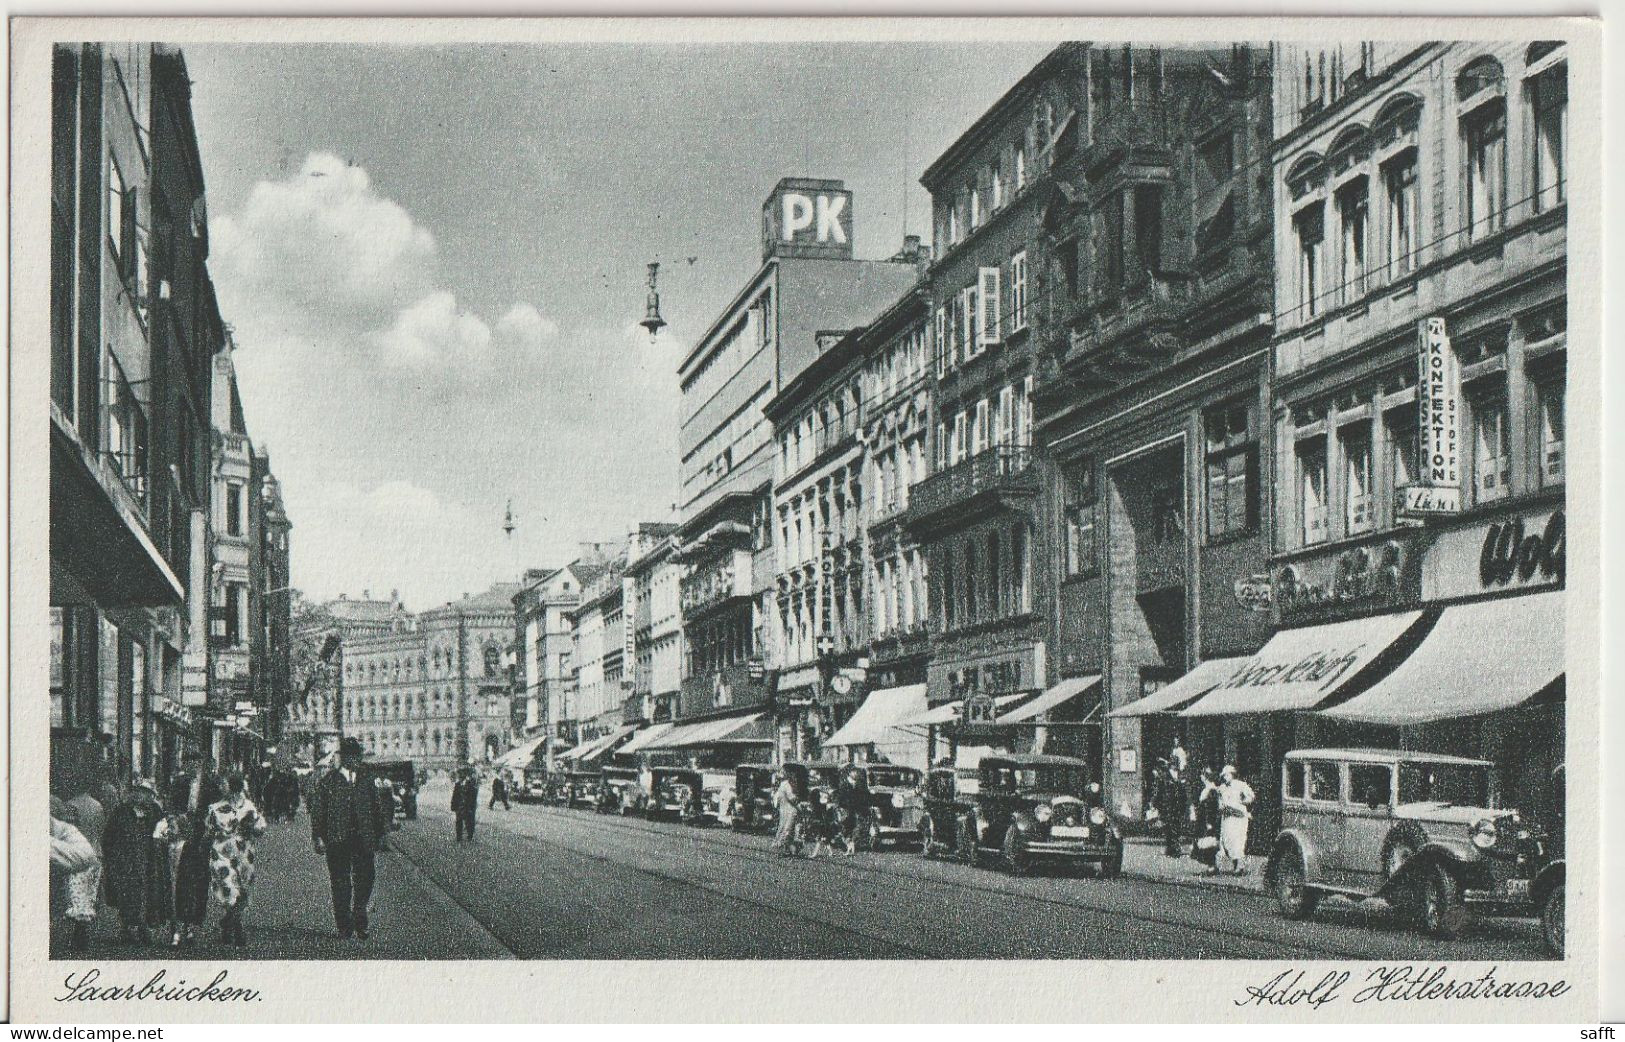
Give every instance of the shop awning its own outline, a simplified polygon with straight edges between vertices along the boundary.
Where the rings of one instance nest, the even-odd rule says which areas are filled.
[[[644,749],[670,732],[677,726],[673,723],[667,722],[652,725],[641,730],[637,733],[622,747],[616,752],[623,754],[635,753]]]
[[[765,714],[757,713],[678,725],[667,733],[642,747],[645,751],[685,748],[722,743],[751,744],[770,743],[772,738],[767,734]]]
[[[1416,624],[1422,612],[1409,611],[1280,631],[1258,652],[1245,661],[1229,676],[1178,715],[1195,717],[1306,710],[1314,708],[1349,683]]]
[[[1032,721],[1067,702],[1099,689],[1101,678],[1097,675],[1065,679],[1031,700],[994,719],[996,724],[1005,724]]]
[[[1418,648],[1395,671],[1368,690],[1345,703],[1322,711],[1322,715],[1339,719],[1389,725],[1405,725],[1484,714],[1521,705],[1552,685],[1565,671],[1565,596],[1560,590],[1447,607]]]
[[[957,700],[929,708],[918,714],[899,721],[896,726],[938,726],[953,723],[960,717],[963,700]],[[995,700],[995,708],[1001,708],[1012,703],[1028,697],[1026,693],[998,696]]]
[[[856,746],[873,744],[886,741],[891,737],[889,733],[903,721],[925,711],[927,686],[923,684],[917,684],[878,690],[871,692],[850,720],[823,744],[827,746]]]
[[[1173,713],[1211,690],[1234,673],[1249,659],[1246,655],[1236,657],[1210,659],[1200,663],[1189,672],[1156,691],[1108,714],[1111,718],[1134,718],[1160,713]]]
[[[557,757],[559,761],[573,763],[584,763],[593,759],[605,752],[619,740],[629,734],[635,729],[635,725],[623,725],[595,739],[589,741]]]
[[[538,749],[547,741],[549,735],[542,734],[523,743],[494,760],[494,766],[503,767],[511,766],[518,767],[529,763]]]

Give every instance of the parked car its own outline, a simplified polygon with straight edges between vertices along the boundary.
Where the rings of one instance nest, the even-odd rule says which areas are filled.
[[[688,824],[728,824],[731,820],[733,800],[733,776],[725,773],[701,770],[701,796],[699,813],[687,820]]]
[[[598,771],[569,770],[565,772],[563,780],[562,805],[568,808],[591,808],[595,806],[600,775]]]
[[[897,844],[918,842],[924,811],[924,801],[920,791],[922,776],[919,770],[899,765],[872,763],[858,763],[842,768],[847,773],[861,773],[867,797],[866,806],[861,812],[856,837],[859,849],[878,850],[885,841]]]
[[[1560,765],[1553,773],[1554,799],[1550,817],[1551,826],[1548,835],[1548,859],[1535,878],[1531,895],[1536,907],[1540,909],[1543,938],[1549,951],[1561,958],[1565,952],[1566,800],[1566,765]]]
[[[776,829],[778,817],[773,798],[777,783],[777,770],[771,766],[760,764],[739,765],[735,771],[730,826],[738,831],[772,831]]]
[[[597,787],[596,808],[599,813],[625,815],[637,813],[642,807],[642,794],[640,785],[639,772],[636,768],[605,766],[600,773]]]
[[[417,773],[414,763],[409,760],[373,760],[367,762],[368,769],[377,777],[382,777],[389,781],[393,790],[395,807],[402,817],[408,820],[417,818]]]
[[[700,772],[689,768],[673,767],[656,767],[651,770],[650,787],[644,809],[645,817],[651,820],[665,818],[689,821],[700,813],[703,790],[703,780]]]
[[[1282,765],[1282,826],[1272,846],[1264,878],[1284,915],[1293,919],[1309,918],[1323,895],[1340,894],[1355,898],[1381,897],[1402,912],[1415,917],[1429,934],[1446,938],[1458,935],[1471,919],[1471,908],[1502,915],[1542,915],[1542,900],[1562,900],[1562,869],[1544,829],[1515,810],[1494,807],[1492,762],[1444,755],[1376,749],[1314,749],[1289,752]]]
[[[950,852],[967,862],[978,863],[987,855],[997,855],[1007,871],[1024,874],[1036,863],[1094,864],[1100,876],[1111,878],[1120,875],[1124,848],[1120,831],[1111,823],[1089,761],[1061,756],[1005,754],[983,757],[973,785],[967,785],[950,766],[931,770],[926,778],[924,815],[920,825],[922,853],[929,858]]]
[[[550,800],[550,775],[544,767],[537,766],[526,768],[523,773],[523,785],[515,792],[515,798],[521,802],[546,802]]]

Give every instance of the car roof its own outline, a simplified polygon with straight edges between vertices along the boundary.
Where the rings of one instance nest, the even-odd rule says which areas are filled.
[[[1087,768],[1091,765],[1083,759],[1054,755],[1032,754],[1001,754],[989,756],[984,756],[980,762],[980,767],[997,766],[1008,766],[1018,768],[1048,766],[1074,768]]]
[[[1475,766],[1495,766],[1491,761],[1436,753],[1373,748],[1347,747],[1294,750],[1287,753],[1285,758],[1289,760],[1308,759],[1356,760],[1364,762],[1389,763],[1427,763]]]
[[[785,766],[794,766],[821,769],[839,769],[850,765],[833,761],[811,760],[799,760],[797,761],[787,761]]]

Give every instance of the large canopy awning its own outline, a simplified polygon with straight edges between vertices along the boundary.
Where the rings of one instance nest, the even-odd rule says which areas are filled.
[[[1408,611],[1280,631],[1229,676],[1178,715],[1194,717],[1309,710],[1333,696],[1418,623],[1421,611]]]
[[[899,721],[897,726],[921,727],[946,725],[959,720],[964,700],[958,700],[937,705],[918,714]],[[1030,696],[1026,693],[998,696],[995,700],[995,708],[1001,708]]]
[[[494,761],[493,766],[504,767],[519,767],[529,763],[538,749],[547,741],[550,736],[544,733],[526,741],[500,756]]]
[[[850,720],[823,744],[827,746],[858,746],[886,742],[892,737],[890,733],[903,721],[925,711],[927,687],[924,683],[877,690],[870,693]]]
[[[1322,711],[1322,716],[1387,725],[1407,725],[1483,714],[1519,706],[1553,684],[1565,671],[1565,614],[1563,590],[1448,606],[1418,648],[1387,677],[1348,702]]]
[[[1050,711],[1076,698],[1099,689],[1101,678],[1097,674],[1063,680],[1036,697],[995,718],[995,724],[1005,724],[1036,720]]]
[[[621,754],[635,753],[646,748],[651,744],[664,736],[677,726],[673,723],[667,722],[652,725],[641,730],[637,733],[624,745],[617,752]]]
[[[1210,659],[1200,663],[1184,675],[1150,694],[1109,713],[1110,718],[1132,718],[1161,713],[1173,713],[1205,694],[1234,673],[1247,661],[1247,656]]]
[[[767,732],[765,713],[756,713],[678,725],[665,734],[641,747],[645,751],[687,748],[715,744],[757,744],[770,743],[772,739]]]
[[[629,734],[635,729],[635,725],[623,725],[597,738],[584,743],[555,758],[561,762],[580,764],[589,762],[610,749],[615,743]]]

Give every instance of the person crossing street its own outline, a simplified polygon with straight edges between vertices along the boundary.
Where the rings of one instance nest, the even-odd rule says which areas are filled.
[[[478,779],[471,767],[464,767],[452,791],[451,808],[455,816],[456,840],[461,841],[466,839],[473,842],[478,798]]]
[[[375,876],[374,853],[385,848],[385,824],[375,783],[362,772],[364,751],[358,740],[347,737],[341,741],[339,765],[325,774],[311,789],[309,807],[315,852],[326,857],[332,896],[335,922],[341,939],[354,935],[365,941],[370,926],[368,912]]]

